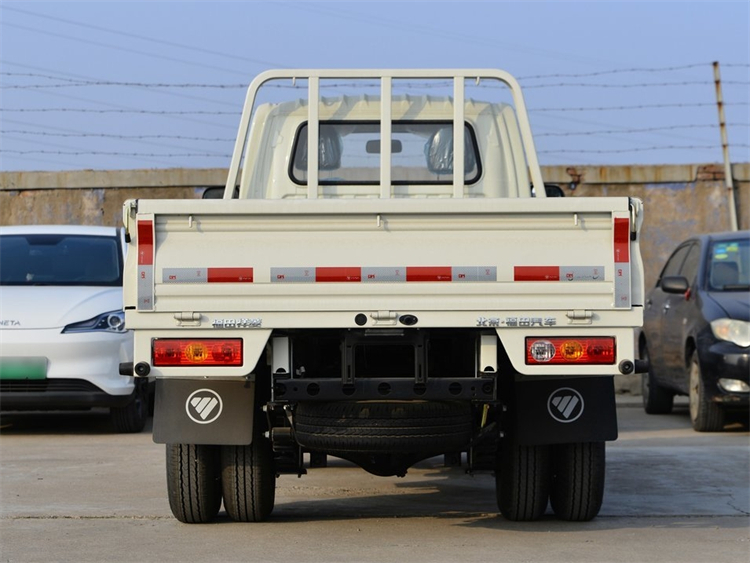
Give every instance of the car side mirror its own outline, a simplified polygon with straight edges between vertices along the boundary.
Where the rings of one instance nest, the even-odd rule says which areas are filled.
[[[682,276],[667,276],[661,279],[660,288],[666,293],[677,294],[685,294],[689,289],[689,284],[687,279]]]

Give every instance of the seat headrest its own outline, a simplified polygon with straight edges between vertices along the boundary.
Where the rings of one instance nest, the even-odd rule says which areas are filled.
[[[319,138],[318,169],[321,171],[330,171],[340,168],[343,148],[343,142],[340,135],[334,126],[320,124],[319,133]],[[294,165],[297,170],[306,170],[308,162],[307,131],[306,126],[300,133],[299,139],[300,145],[296,152]]]
[[[449,174],[453,174],[453,126],[448,126],[442,128],[435,132],[425,145],[424,151],[427,163],[427,167],[432,173],[440,175]],[[469,173],[473,171],[476,165],[474,150],[469,131],[465,128],[464,141],[464,172]]]

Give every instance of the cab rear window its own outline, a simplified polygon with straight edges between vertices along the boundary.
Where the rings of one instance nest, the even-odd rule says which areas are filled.
[[[392,125],[391,146],[391,176],[393,185],[448,184],[453,183],[453,125],[451,121],[394,121]],[[380,181],[380,123],[376,121],[324,121],[319,124],[319,185],[377,185]],[[290,177],[296,184],[303,185],[307,184],[307,140],[308,130],[306,122],[298,129],[290,163]],[[467,122],[464,137],[464,183],[469,184],[477,182],[481,175],[481,165],[476,138],[472,127]]]

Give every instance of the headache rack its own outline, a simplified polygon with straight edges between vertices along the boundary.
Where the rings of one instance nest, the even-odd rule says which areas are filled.
[[[392,191],[392,107],[394,79],[399,80],[451,81],[453,106],[453,198],[464,198],[464,147],[465,93],[467,80],[477,85],[483,82],[492,81],[503,83],[511,92],[532,184],[538,198],[546,195],[525,105],[519,84],[513,76],[501,70],[473,69],[426,70],[390,69],[356,70],[350,69],[334,70],[272,70],[262,73],[255,78],[248,88],[224,194],[224,198],[233,198],[240,181],[240,175],[254,109],[260,88],[266,83],[276,80],[286,81],[294,87],[298,81],[307,81],[308,116],[307,147],[318,147],[320,135],[320,124],[321,80],[344,79],[355,81],[375,81],[379,83],[380,112],[380,172],[379,176],[380,198],[390,198]],[[307,199],[319,198],[319,151],[308,151],[307,166]]]

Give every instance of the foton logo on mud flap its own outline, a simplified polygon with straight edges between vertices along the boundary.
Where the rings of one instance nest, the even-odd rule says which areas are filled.
[[[584,403],[583,398],[580,393],[573,389],[569,388],[560,388],[552,393],[548,399],[547,406],[549,414],[557,421],[563,423],[569,423],[576,420],[582,415],[584,408]]]
[[[199,424],[209,424],[217,420],[221,414],[223,407],[223,403],[221,398],[215,391],[208,389],[200,389],[192,393],[188,398],[186,402],[186,411],[189,418]]]

